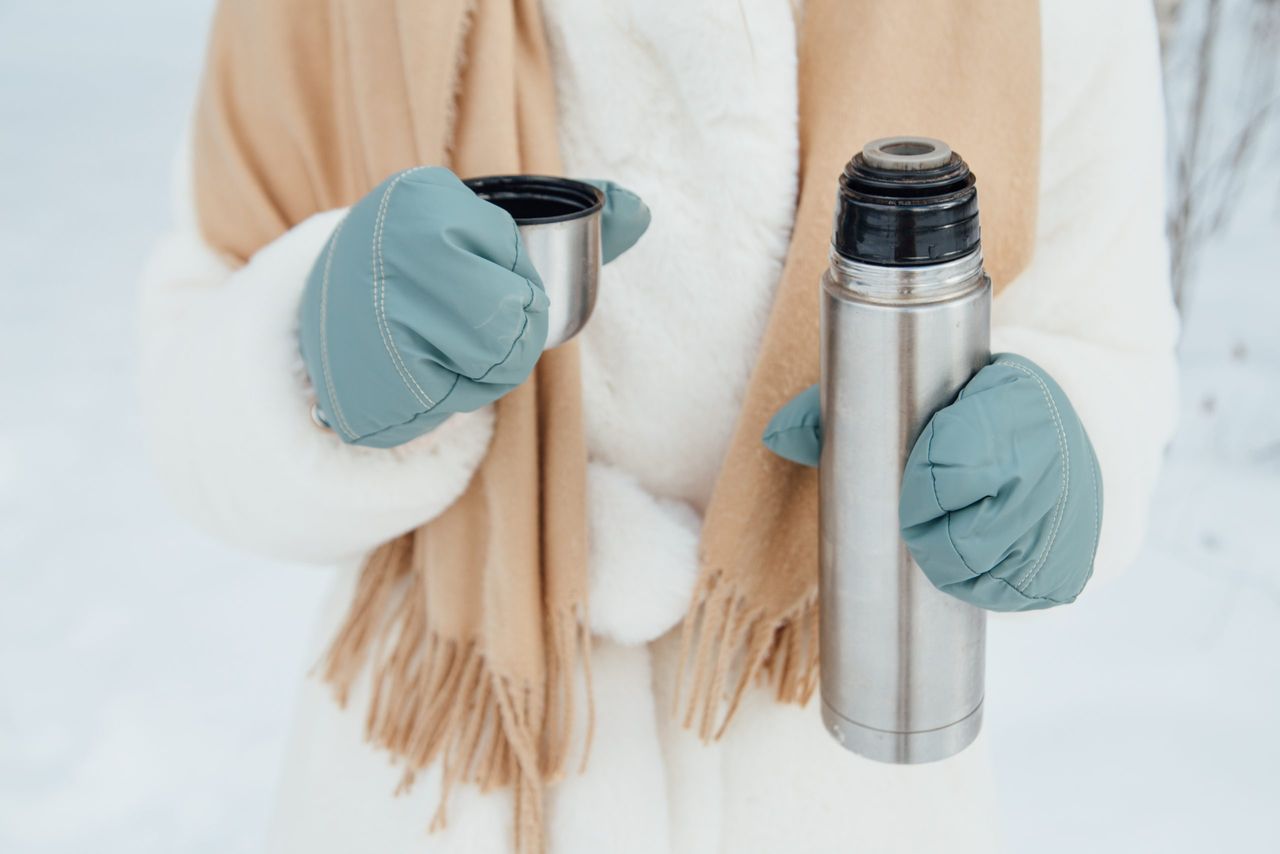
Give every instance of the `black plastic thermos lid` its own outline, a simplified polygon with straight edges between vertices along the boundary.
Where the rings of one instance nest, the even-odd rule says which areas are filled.
[[[887,266],[916,266],[941,263],[966,255],[980,247],[980,233],[975,178],[962,158],[943,141],[926,137],[900,136],[873,140],[847,164],[841,177],[834,225],[833,246],[840,255],[859,262]]]

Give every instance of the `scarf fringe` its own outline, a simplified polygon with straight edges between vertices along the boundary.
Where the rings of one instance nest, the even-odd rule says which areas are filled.
[[[584,604],[547,615],[547,677],[545,686],[514,680],[493,671],[476,642],[447,639],[429,627],[423,576],[412,568],[412,535],[403,536],[375,550],[364,565],[350,609],[321,666],[339,704],[345,707],[360,676],[367,671],[371,681],[364,736],[372,744],[388,751],[405,766],[395,794],[411,789],[418,773],[435,761],[442,763],[441,799],[428,827],[433,832],[446,826],[449,797],[458,783],[475,783],[482,791],[511,786],[514,792],[516,853],[533,854],[543,851],[543,791],[546,784],[562,777],[572,751],[575,710],[574,667],[582,666],[587,687],[586,737],[581,757],[584,768],[594,726],[594,706],[591,700],[590,645]]]
[[[683,727],[696,730],[702,741],[719,740],[739,707],[748,687],[754,682],[772,685],[778,701],[804,705],[810,699],[818,682],[818,612],[816,591],[780,614],[769,613],[761,606],[748,610],[744,594],[721,572],[707,573],[699,583],[683,625],[673,713],[681,714],[681,694],[686,681],[686,671],[692,670],[690,693],[683,715]]]
[[[549,651],[547,676],[548,694],[542,772],[545,782],[553,782],[564,777],[572,749],[575,719],[575,686],[572,671],[575,664],[581,667],[585,686],[586,720],[578,774],[585,770],[594,736],[595,716],[591,662],[591,642],[586,607],[583,603],[569,612],[554,615],[550,622],[548,634]]]

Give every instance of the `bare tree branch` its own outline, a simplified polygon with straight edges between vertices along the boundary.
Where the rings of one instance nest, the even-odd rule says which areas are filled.
[[[1168,106],[1171,183],[1167,227],[1171,245],[1171,273],[1175,299],[1181,308],[1186,304],[1197,257],[1208,239],[1229,225],[1240,196],[1256,173],[1257,153],[1275,127],[1280,110],[1280,0],[1155,0],[1160,21]],[[1187,20],[1189,11],[1199,17]]]

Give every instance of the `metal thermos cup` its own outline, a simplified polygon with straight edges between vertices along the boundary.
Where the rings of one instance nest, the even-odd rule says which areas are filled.
[[[921,763],[947,758],[968,746],[980,730],[984,690],[985,612],[935,589],[912,559],[899,530],[899,497],[905,461],[932,414],[949,403],[989,358],[991,285],[983,270],[974,175],[944,141],[919,137],[896,137],[872,141],[849,163],[841,177],[829,269],[822,281],[821,399],[823,435],[820,470],[821,606],[821,694],[824,723],[841,745],[865,757],[892,763]]]
[[[564,343],[580,332],[593,311],[601,268],[601,219],[604,203],[603,192],[590,184],[565,178],[533,175],[502,175],[469,179],[465,182],[478,196],[506,210],[514,218],[521,237],[521,242],[540,278],[548,298],[548,335],[544,350]]]

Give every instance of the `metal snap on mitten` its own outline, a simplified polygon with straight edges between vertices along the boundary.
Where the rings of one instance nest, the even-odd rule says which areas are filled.
[[[602,192],[590,184],[565,178],[533,175],[505,175],[474,178],[463,182],[481,198],[506,210],[515,221],[524,247],[540,277],[549,301],[549,327],[545,348],[550,349],[568,341],[583,328],[594,309],[602,260],[601,247],[601,217],[605,199]]]

